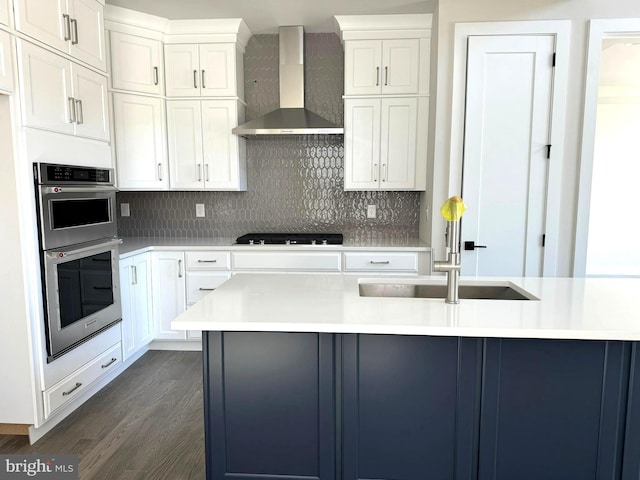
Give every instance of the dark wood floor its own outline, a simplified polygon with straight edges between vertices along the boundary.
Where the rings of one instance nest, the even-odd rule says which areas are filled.
[[[74,412],[34,445],[30,446],[26,437],[0,435],[0,453],[7,454],[18,453],[79,454],[79,479],[84,480],[94,479],[127,480],[160,479],[201,479],[205,478],[202,391],[202,356],[200,352],[149,351],[112,382]]]

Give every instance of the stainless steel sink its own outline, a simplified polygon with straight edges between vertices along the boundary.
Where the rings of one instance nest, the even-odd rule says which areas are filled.
[[[445,298],[447,294],[446,289],[446,285],[434,284],[371,283],[359,283],[359,294],[363,297],[395,297],[418,298]],[[482,284],[459,285],[459,298],[464,299],[505,300],[539,300],[539,299],[525,291],[506,283],[504,284]]]

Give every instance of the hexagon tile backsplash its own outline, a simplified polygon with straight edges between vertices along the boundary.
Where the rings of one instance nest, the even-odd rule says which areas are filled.
[[[418,238],[419,192],[347,192],[343,190],[344,166],[343,136],[264,136],[247,138],[247,192],[119,192],[117,202],[130,204],[131,217],[118,217],[118,232],[121,237],[190,238],[220,237],[232,238],[251,232],[341,232],[351,241],[367,241]],[[342,124],[343,51],[338,38],[335,34],[306,34],[306,68],[305,94],[307,108],[334,122]],[[278,39],[277,35],[255,35],[250,41],[245,52],[245,87],[247,104],[247,120],[271,111],[278,106]],[[366,211],[369,204],[377,205],[377,219],[366,219]],[[195,206],[198,202],[205,205],[206,218],[196,218]]]

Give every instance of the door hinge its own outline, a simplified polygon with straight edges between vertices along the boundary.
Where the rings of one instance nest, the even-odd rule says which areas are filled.
[[[552,67],[555,67],[556,65],[556,53],[554,52],[552,56]]]
[[[546,146],[547,150],[546,158],[549,159],[550,159],[550,155],[552,146],[551,144],[547,144]]]
[[[545,247],[546,239],[546,234],[543,234],[542,237],[542,247]]]

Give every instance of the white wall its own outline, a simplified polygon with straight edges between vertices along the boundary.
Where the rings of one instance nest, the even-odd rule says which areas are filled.
[[[433,155],[433,190],[431,196],[426,195],[421,206],[421,237],[434,247],[434,259],[444,258],[444,233],[445,223],[437,213],[440,205],[449,195],[460,192],[449,190],[450,143],[454,24],[464,22],[554,20],[572,20],[571,54],[569,70],[565,142],[561,199],[564,210],[560,225],[557,276],[569,276],[572,272],[582,121],[588,20],[595,18],[640,18],[640,2],[636,0],[546,0],[495,0],[479,2],[475,0],[441,0],[433,22],[437,24],[438,35],[437,56],[437,83],[432,92],[435,108]],[[425,221],[427,208],[430,212],[430,221]],[[454,184],[460,185],[460,179],[454,179]],[[545,272],[548,276],[554,272]]]

